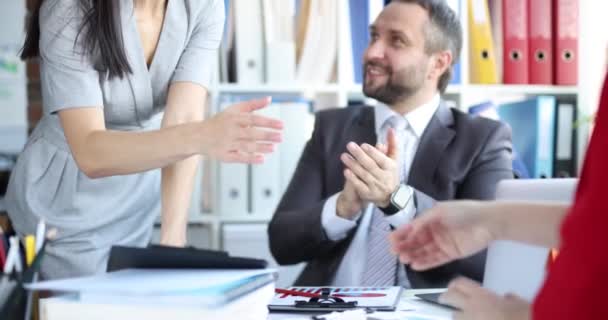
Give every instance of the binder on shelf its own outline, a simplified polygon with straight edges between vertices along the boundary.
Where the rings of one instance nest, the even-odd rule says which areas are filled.
[[[577,108],[576,99],[572,98],[558,98],[557,100],[555,144],[554,149],[555,153],[554,158],[554,170],[553,177],[558,178],[573,177],[577,177],[577,129],[575,125],[577,117]]]
[[[377,16],[380,12],[384,4],[383,0],[349,0],[350,22],[352,41],[352,59],[354,67],[354,77],[355,83],[359,84],[363,83],[363,70],[362,65],[364,52],[369,44],[369,25],[374,22]]]
[[[500,83],[503,82],[504,75],[503,68],[504,70],[503,62],[504,54],[503,19],[503,0],[488,0],[488,7],[490,15],[490,22],[494,47],[494,51],[496,58],[496,66],[498,82]]]
[[[264,163],[260,164],[250,165],[251,175],[250,197],[251,205],[251,214],[257,217],[264,217],[270,219],[281,197],[280,188],[280,149],[282,145],[289,142],[285,141],[280,145],[276,145],[277,150],[270,154],[265,155]],[[281,104],[275,101],[266,108],[255,112],[264,116],[279,119]]]
[[[217,162],[217,177],[218,181],[217,196],[218,197],[216,203],[218,212],[222,217],[235,216],[243,217],[247,215],[249,211],[248,204],[248,168],[247,164],[233,163],[223,163]],[[219,111],[234,103],[241,100],[238,96],[231,96],[225,95],[220,98]]]
[[[469,12],[468,23],[470,36],[469,40],[470,82],[476,84],[494,84],[498,83],[498,76],[492,36],[488,5],[486,0],[468,0],[468,14]]]
[[[506,84],[529,84],[529,62],[528,37],[528,17],[533,17],[528,11],[528,0],[508,0],[502,1],[503,45],[503,82]]]
[[[233,49],[234,41],[234,19],[233,12],[230,0],[224,0],[225,18],[224,29],[222,39],[218,53],[219,79],[220,82],[231,82],[229,75],[229,70],[230,66],[229,55],[230,51]]]
[[[461,65],[460,61],[461,59],[457,60],[459,61],[456,61],[452,68],[452,80],[451,78],[450,84],[459,84],[462,82],[461,77]],[[447,2],[450,7],[456,14],[460,21],[462,16],[460,8],[460,1],[458,0],[448,0]]]
[[[327,83],[331,81],[335,81],[335,65],[337,56],[338,28],[337,17],[338,19],[338,5],[336,1],[309,0],[307,12],[302,12],[302,14],[308,14],[305,30],[299,29],[305,34],[300,34],[301,44],[302,46],[298,56],[298,61],[296,73],[296,80],[302,83]]]
[[[263,0],[262,4],[264,25],[265,53],[265,79],[267,83],[280,83],[293,82],[295,79],[295,72],[296,68],[294,32],[295,8],[295,0]]]
[[[309,101],[301,99],[282,103],[280,110],[280,115],[281,119],[284,123],[284,128],[283,133],[284,141],[280,147],[280,198],[285,191],[288,185],[298,164],[300,157],[305,146],[312,134],[314,126],[314,115],[311,110],[311,105]]]
[[[554,5],[553,9],[554,15],[554,51],[555,79],[554,83],[558,85],[577,85],[578,81],[578,58],[579,16],[579,0],[554,0]]]
[[[492,101],[488,101],[475,105],[469,107],[469,114],[477,116],[480,116],[498,121],[502,121],[501,120],[497,110],[498,106]],[[519,153],[516,146],[513,146],[512,155],[512,166],[514,174],[516,178],[523,179],[530,178],[530,174]]]
[[[553,44],[552,21],[552,0],[527,0],[529,13],[528,24],[529,31],[528,35],[529,39],[529,48],[530,52],[529,59],[529,77],[531,84],[553,84],[553,52],[552,48]]]
[[[353,60],[353,41],[351,32],[350,9],[350,1],[339,1],[338,4],[338,49],[338,83],[355,84],[355,65],[360,66],[361,62],[355,64]]]
[[[236,65],[236,72],[237,82],[241,84],[259,84],[264,82],[264,53],[262,7],[261,0],[233,0],[235,35]]]
[[[520,152],[520,155],[532,178],[549,178],[553,176],[553,160],[554,150],[555,128],[556,98],[552,96],[539,96],[528,100],[500,105],[498,111],[500,119],[510,125],[512,129],[512,139],[514,147]]]

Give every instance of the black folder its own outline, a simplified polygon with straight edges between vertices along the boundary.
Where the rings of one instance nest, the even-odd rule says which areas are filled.
[[[113,246],[111,249],[107,267],[107,272],[133,268],[144,269],[260,269],[268,267],[266,260],[229,256],[227,252],[201,249],[172,247],[155,245],[145,248],[140,248],[120,246]]]

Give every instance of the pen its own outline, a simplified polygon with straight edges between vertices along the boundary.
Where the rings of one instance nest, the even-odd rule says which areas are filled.
[[[36,240],[34,236],[32,235],[26,235],[24,239],[24,244],[26,260],[26,266],[30,266],[32,263],[36,254],[35,245],[36,247]]]
[[[23,271],[22,259],[20,251],[19,238],[16,236],[12,236],[10,239],[11,247],[15,247],[15,253],[14,270],[19,273]]]
[[[14,236],[9,238],[9,247],[5,263],[3,269],[4,274],[11,274],[14,270],[21,273],[21,264],[19,252],[20,248],[19,247],[19,243],[18,239]]]
[[[0,226],[0,268],[1,270],[6,262],[6,257],[8,249],[9,248],[5,247],[4,234],[3,230]]]
[[[35,252],[38,253],[38,252],[42,246],[42,245],[46,239],[45,238],[46,229],[46,225],[44,220],[40,220],[37,225],[36,233]]]

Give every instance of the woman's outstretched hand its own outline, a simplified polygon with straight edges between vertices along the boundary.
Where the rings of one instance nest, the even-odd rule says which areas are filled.
[[[453,201],[440,203],[406,225],[400,227],[391,233],[390,238],[392,250],[399,258],[402,263],[407,264],[414,270],[425,270],[445,264],[454,260],[466,257],[476,253],[487,247],[496,237],[494,227],[484,218],[483,209],[483,204],[473,201]]]
[[[245,101],[235,104],[216,114],[202,123],[202,130],[200,134],[202,154],[209,156],[223,162],[250,163],[263,163],[265,154],[272,153],[275,149],[275,144],[280,143],[282,139],[281,131],[284,124],[279,120],[257,115],[253,113],[268,106],[271,100],[268,96],[265,98]]]

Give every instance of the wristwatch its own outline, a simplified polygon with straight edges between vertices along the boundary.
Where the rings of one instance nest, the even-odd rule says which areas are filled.
[[[414,195],[413,188],[409,186],[404,184],[400,184],[398,188],[391,194],[389,204],[386,208],[379,208],[384,214],[388,216],[393,215],[411,205],[413,205],[413,197]]]

